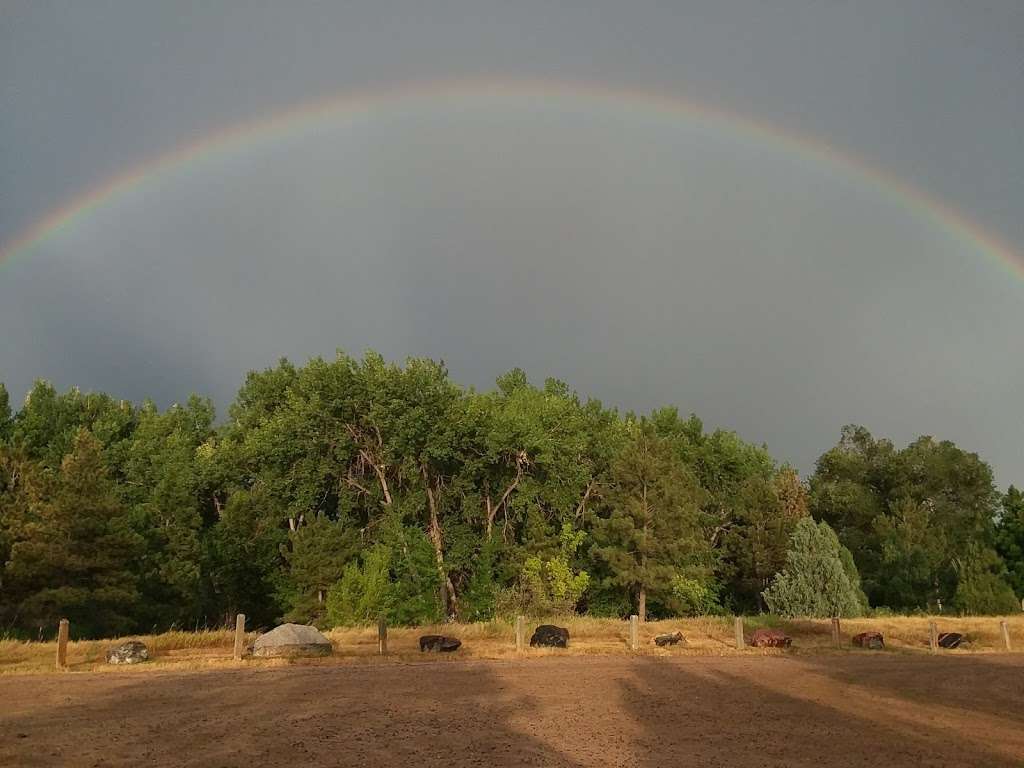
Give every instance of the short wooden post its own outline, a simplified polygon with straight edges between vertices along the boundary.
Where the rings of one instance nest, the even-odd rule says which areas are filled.
[[[745,648],[744,632],[743,625],[743,618],[739,616],[736,616],[734,624],[736,648],[741,650]]]
[[[57,644],[56,667],[59,670],[67,670],[67,648],[69,636],[69,622],[66,618],[59,621]]]
[[[1012,649],[1011,640],[1009,630],[1008,622],[1003,619],[1000,623],[1001,630],[1004,646],[1006,651],[1011,651]]]
[[[931,652],[936,653],[938,649],[938,636],[936,624],[933,620],[929,624],[929,643]]]
[[[233,654],[233,659],[237,661],[242,659],[245,647],[245,622],[246,618],[244,614],[240,613],[236,615]]]
[[[515,623],[515,635],[516,651],[520,653],[524,651],[525,647],[525,616],[517,616]]]
[[[834,647],[838,648],[841,647],[840,640],[840,619],[837,617],[833,617],[831,621],[832,625],[832,638]]]
[[[382,656],[387,655],[388,651],[388,642],[387,625],[386,621],[383,617],[379,619],[378,626],[378,638],[379,654]]]
[[[629,621],[629,637],[630,649],[636,652],[639,648],[639,615],[631,615]]]

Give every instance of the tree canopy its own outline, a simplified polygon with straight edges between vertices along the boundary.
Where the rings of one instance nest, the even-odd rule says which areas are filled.
[[[53,632],[58,617],[68,615],[77,636],[221,624],[242,611],[263,626],[285,619],[323,624],[373,621],[382,615],[397,623],[489,619],[500,613],[584,611],[611,616],[769,610],[795,564],[794,542],[811,535],[812,519],[829,523],[839,550],[815,527],[831,562],[839,556],[850,580],[858,570],[871,605],[903,610],[1005,612],[1016,606],[1024,588],[1024,502],[1016,488],[1000,497],[986,462],[950,443],[924,436],[901,450],[858,427],[846,427],[838,445],[823,454],[807,484],[762,447],[665,406],[646,415],[618,412],[552,378],[537,386],[518,368],[498,378],[494,389],[480,392],[457,386],[442,363],[414,358],[399,366],[372,352],[360,359],[342,354],[297,366],[287,361],[248,375],[220,424],[210,400],[194,396],[163,411],[151,402],[130,403],[102,393],[61,392],[41,380],[15,409],[0,384],[0,632],[32,637]]]

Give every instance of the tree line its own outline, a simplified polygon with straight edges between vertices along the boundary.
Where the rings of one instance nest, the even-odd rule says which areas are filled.
[[[988,464],[950,442],[923,437],[901,449],[860,427],[848,426],[806,482],[762,447],[666,406],[645,415],[621,414],[551,378],[537,387],[517,368],[499,378],[493,391],[480,392],[454,384],[443,364],[421,358],[394,365],[373,352],[359,359],[341,353],[333,360],[314,359],[299,367],[287,361],[248,376],[220,424],[210,400],[195,396],[165,410],[37,382],[15,412],[0,383],[0,634],[36,637],[67,616],[82,637],[220,625],[240,611],[264,626],[284,619],[328,625],[368,623],[382,616],[397,624],[486,620],[500,615],[584,612],[594,615],[643,617],[767,611],[788,615],[858,615],[877,610],[1003,613],[1019,610],[1024,590],[1024,494],[1012,487],[1000,495]]]

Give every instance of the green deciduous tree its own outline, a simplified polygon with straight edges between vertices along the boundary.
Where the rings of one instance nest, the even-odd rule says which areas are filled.
[[[970,573],[959,565],[970,560],[988,560],[995,541],[994,523],[999,502],[990,467],[975,454],[964,451],[952,443],[923,436],[899,451],[887,440],[876,440],[864,427],[845,427],[839,444],[819,458],[811,484],[812,514],[833,526],[842,542],[853,554],[872,603],[899,609],[939,610],[954,604],[960,573]]]

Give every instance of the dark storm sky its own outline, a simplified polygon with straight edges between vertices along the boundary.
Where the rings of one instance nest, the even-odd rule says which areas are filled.
[[[994,463],[1000,484],[1024,483],[1024,277],[859,174],[727,127],[655,113],[636,103],[604,104],[568,93],[489,95],[485,84],[472,99],[420,98],[350,120],[340,115],[277,140],[252,143],[177,169],[110,200],[0,267],[0,375],[17,401],[35,378],[167,404],[197,390],[227,404],[248,369],[343,349],[444,358],[457,380],[482,388],[511,366],[523,366],[536,381],[552,374],[614,406],[642,409],[669,402],[760,443],[805,471],[850,421],[902,443],[924,433],[954,440]],[[945,202],[1018,251],[1024,251],[1024,7],[1020,2],[516,2],[219,3],[53,2],[0,0],[0,243],[8,243],[48,212],[142,161],[231,124],[351,90],[451,79],[568,81],[651,91],[717,106],[838,147]]]

